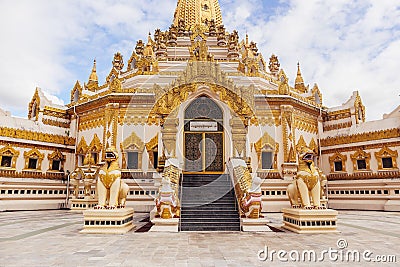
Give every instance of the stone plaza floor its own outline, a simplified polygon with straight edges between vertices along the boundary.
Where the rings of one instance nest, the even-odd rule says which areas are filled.
[[[0,213],[0,266],[282,266],[330,266],[334,265],[379,266],[398,266],[400,259],[400,212],[344,211],[339,211],[338,226],[339,234],[297,234],[285,231],[278,231],[262,233],[226,232],[186,232],[176,233],[130,232],[124,235],[94,235],[79,233],[83,225],[83,214],[59,210],[57,211],[39,211],[5,212]],[[282,215],[279,213],[265,214],[271,221],[270,225],[279,230],[282,224]],[[135,223],[139,228],[146,223],[141,221],[148,215],[145,214],[134,214]],[[309,262],[307,251],[315,251],[317,257]],[[273,249],[277,252],[264,261],[266,248],[269,256]],[[279,249],[283,251],[279,260],[277,254]],[[384,264],[378,260],[393,261]],[[360,261],[354,253],[360,255]],[[303,255],[307,259],[302,261]]]

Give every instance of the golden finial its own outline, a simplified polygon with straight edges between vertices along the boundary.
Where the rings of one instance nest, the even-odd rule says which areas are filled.
[[[97,69],[96,66],[96,59],[94,59],[94,62],[93,66],[92,71],[89,78],[89,83],[92,82],[98,82],[97,70],[95,69]]]
[[[299,90],[302,93],[306,93],[307,91],[307,89],[304,84],[304,80],[301,73],[300,67],[300,63],[298,61],[297,66],[297,76],[295,80],[295,89]]]
[[[146,46],[144,50],[143,55],[147,57],[152,56],[153,56],[153,43],[154,43],[151,37],[151,33],[149,32],[147,45]]]
[[[93,67],[91,73],[89,77],[89,80],[87,86],[89,90],[94,91],[98,88],[98,79],[96,67],[96,59],[94,59],[94,62]]]

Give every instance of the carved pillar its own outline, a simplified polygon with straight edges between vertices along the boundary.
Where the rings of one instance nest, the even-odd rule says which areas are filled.
[[[119,114],[119,104],[117,103],[111,103],[106,105],[105,112],[104,128],[103,137],[103,161],[105,156],[105,151],[107,148],[112,146],[117,147],[116,143],[117,139],[118,120]]]
[[[293,112],[293,106],[289,105],[281,105],[281,116],[282,136],[284,152],[284,162],[282,165],[282,172],[284,180],[292,180],[297,173],[297,167],[295,137],[295,128]]]
[[[176,142],[178,129],[177,128],[179,124],[179,119],[178,119],[174,116],[167,118],[164,123],[163,128],[161,132],[162,136],[162,140],[164,149],[164,152],[167,158],[172,158],[176,157]]]
[[[233,156],[236,157],[242,157],[244,160],[247,154],[246,148],[247,136],[247,129],[240,118],[236,114],[232,114],[232,118],[230,121],[230,125],[232,129],[232,136],[233,152]]]

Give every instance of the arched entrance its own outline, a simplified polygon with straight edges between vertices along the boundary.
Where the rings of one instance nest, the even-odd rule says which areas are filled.
[[[184,156],[185,160],[184,169],[185,173],[215,173],[219,174],[224,172],[224,139],[223,116],[223,112],[216,102],[206,96],[200,96],[191,102],[185,111],[184,120]]]

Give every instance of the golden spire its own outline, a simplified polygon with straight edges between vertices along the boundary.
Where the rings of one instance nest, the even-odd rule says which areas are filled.
[[[305,93],[307,92],[307,88],[305,87],[303,78],[301,72],[300,68],[300,64],[299,61],[297,65],[298,69],[297,72],[297,76],[295,80],[295,89],[299,90],[300,92]]]
[[[151,34],[149,31],[148,40],[148,41],[144,50],[143,55],[147,57],[153,56],[153,42],[154,42],[151,38]]]
[[[148,36],[148,40],[147,45],[152,45],[153,41],[151,37],[151,33],[149,31]]]
[[[91,74],[90,73],[88,84],[87,83],[88,89],[93,91],[98,88],[98,78],[96,68],[96,60],[94,60],[94,62]]]
[[[89,83],[92,82],[98,82],[98,78],[96,68],[96,60],[94,60],[94,62],[93,66],[92,71],[89,78]]]
[[[178,0],[177,7],[174,16],[174,25],[177,26],[179,25],[179,21],[182,20],[185,22],[185,27],[189,29],[190,28],[195,25],[204,25],[204,22],[214,20],[217,27],[223,24],[222,20],[222,16],[220,6],[218,0]]]

